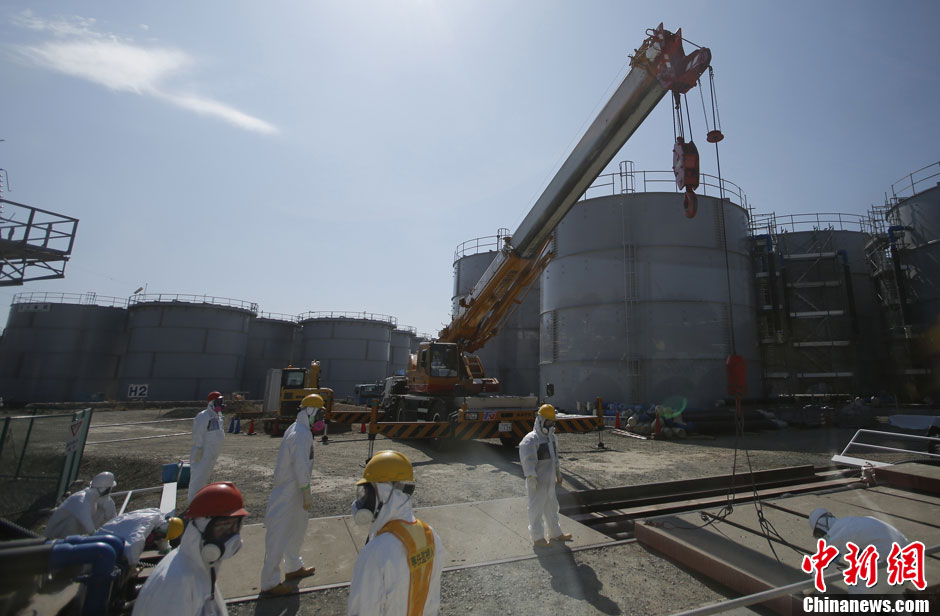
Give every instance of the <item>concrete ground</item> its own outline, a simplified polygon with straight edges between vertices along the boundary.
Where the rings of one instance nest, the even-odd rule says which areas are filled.
[[[442,587],[442,614],[543,614],[549,611],[570,614],[668,614],[722,599],[724,590],[634,543],[579,551],[560,548],[513,561],[445,572]],[[655,441],[605,435],[606,449],[597,448],[597,434],[558,435],[564,481],[562,489],[572,490],[632,485],[729,473],[807,464],[827,464],[832,454],[839,453],[855,431],[847,428],[782,429],[745,435],[740,441],[732,435],[676,441]],[[525,492],[517,451],[481,441],[446,443],[439,450],[427,442],[393,441],[378,437],[373,449],[393,448],[405,453],[413,461],[418,485],[414,503],[420,508],[523,497]],[[102,470],[114,470],[122,489],[159,485],[162,465],[189,455],[188,421],[140,424],[144,421],[191,418],[199,409],[175,409],[96,412],[79,475],[86,480]],[[369,441],[355,430],[332,434],[328,446],[317,441],[312,483],[315,493],[312,518],[347,515],[354,495],[354,485],[369,453]],[[263,435],[227,434],[212,480],[232,480],[244,493],[250,524],[262,522],[280,440]],[[343,614],[348,595],[342,587],[286,597],[230,605],[232,614]],[[234,565],[222,571],[223,585],[229,575],[255,583],[261,571],[238,571]],[[131,508],[154,506],[155,496],[132,500]],[[179,506],[185,508],[185,490],[181,490]],[[132,425],[96,428],[102,425],[119,423]],[[136,441],[106,442],[160,436]],[[524,519],[517,522],[524,533]]]

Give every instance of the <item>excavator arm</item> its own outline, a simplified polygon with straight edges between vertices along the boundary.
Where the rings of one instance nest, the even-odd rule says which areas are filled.
[[[631,136],[667,92],[682,93],[691,88],[710,64],[711,54],[706,47],[687,55],[683,52],[681,29],[673,34],[660,25],[648,37],[631,58],[631,70],[580,140],[509,240],[465,299],[461,301],[453,321],[440,332],[439,341],[456,343],[463,351],[472,352],[480,348],[496,334],[535,280],[547,266],[553,255],[549,248],[551,234],[570,209]]]

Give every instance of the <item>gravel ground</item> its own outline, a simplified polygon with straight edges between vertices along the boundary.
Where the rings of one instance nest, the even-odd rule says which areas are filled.
[[[567,614],[668,614],[722,599],[721,590],[635,543],[575,552],[555,547],[533,559],[447,572],[442,582],[442,614],[543,614],[549,611]],[[848,428],[787,429],[745,434],[743,444],[748,448],[735,450],[735,436],[695,437],[680,441],[642,440],[605,433],[606,450],[597,448],[597,434],[558,435],[565,490],[633,485],[730,473],[735,463],[738,472],[807,464],[826,465],[856,431]],[[517,451],[484,441],[448,442],[438,449],[426,442],[388,440],[379,436],[374,449],[396,448],[413,461],[418,485],[414,500],[417,507],[525,496]],[[114,471],[121,489],[159,486],[162,465],[188,456],[191,441],[188,435],[114,443],[104,441],[135,437],[169,435],[190,430],[188,420],[108,428],[101,425],[194,417],[200,408],[95,412],[79,475],[86,481],[102,470]],[[317,440],[312,485],[316,493],[311,518],[346,514],[370,447],[366,436],[357,430],[333,433],[327,446]],[[280,439],[263,435],[227,434],[212,480],[232,480],[244,494],[251,523],[262,521]],[[231,605],[231,614],[344,614],[348,593],[344,587],[284,598]],[[154,506],[155,496],[132,500],[131,508]],[[185,508],[185,494],[182,490],[178,507]]]

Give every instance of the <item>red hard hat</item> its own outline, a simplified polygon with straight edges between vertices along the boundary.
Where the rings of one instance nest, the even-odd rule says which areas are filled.
[[[193,499],[188,509],[184,512],[183,517],[188,518],[211,517],[225,517],[248,516],[249,514],[243,507],[243,498],[241,493],[232,482],[217,482],[211,483],[200,489]]]
[[[209,393],[207,397],[207,401],[211,402],[215,399],[223,397],[221,393],[217,391],[213,391]]]

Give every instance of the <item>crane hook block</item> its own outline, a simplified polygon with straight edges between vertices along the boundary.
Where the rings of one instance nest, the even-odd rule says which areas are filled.
[[[739,397],[744,395],[747,390],[747,379],[746,375],[747,369],[746,362],[742,356],[734,354],[729,356],[726,361],[726,369],[728,392],[732,397]]]
[[[724,136],[720,130],[715,129],[708,132],[706,136],[706,140],[710,143],[717,143],[723,140]]]
[[[687,218],[694,218],[697,212],[697,195],[688,188],[684,196],[684,210]]]
[[[685,143],[682,137],[678,137],[674,149],[673,167],[678,190],[684,188],[694,190],[699,187],[699,154],[694,142]]]

